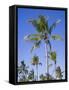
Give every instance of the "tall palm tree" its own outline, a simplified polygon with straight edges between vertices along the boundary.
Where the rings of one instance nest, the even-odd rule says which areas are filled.
[[[34,55],[32,59],[32,63],[31,61],[32,65],[35,65],[36,67],[37,79],[38,81],[38,65],[42,65],[39,61],[39,57],[35,55]]]
[[[56,26],[61,20],[58,20],[55,22],[50,26],[49,25],[48,18],[41,15],[40,14],[37,20],[32,20],[34,19],[29,20],[30,24],[31,22],[32,24],[35,28],[37,32],[36,34],[31,34],[24,37],[25,40],[28,40],[34,42],[34,44],[31,50],[31,53],[34,49],[39,47],[42,41],[44,41],[45,45],[45,57],[46,55],[45,63],[47,60],[47,73],[49,73],[49,69],[48,66],[49,62],[48,57],[48,50],[51,51],[51,45],[50,41],[51,39],[56,40],[56,39],[60,40],[62,38],[58,35],[52,35],[52,32],[53,30]]]

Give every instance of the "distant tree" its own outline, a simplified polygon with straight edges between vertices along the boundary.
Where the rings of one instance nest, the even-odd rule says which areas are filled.
[[[21,64],[18,68],[18,74],[21,82],[22,81],[27,81],[28,69],[28,68],[24,62],[24,61],[25,60],[21,61]]]
[[[32,65],[35,65],[36,67],[37,79],[38,81],[38,65],[42,65],[39,61],[39,57],[35,55],[34,55],[32,59],[32,63],[31,61]]]
[[[28,79],[28,80],[33,81],[34,81],[34,70],[32,70],[29,72]]]
[[[58,79],[62,79],[63,75],[62,75],[64,71],[62,72],[60,67],[59,65],[56,69],[56,78]]]

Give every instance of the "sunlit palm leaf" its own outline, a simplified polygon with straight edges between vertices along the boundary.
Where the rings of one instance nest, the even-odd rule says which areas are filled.
[[[49,29],[49,34],[51,34],[53,29],[57,26],[57,23],[58,25],[61,21],[62,20],[58,20],[52,24]]]
[[[26,40],[31,41],[38,41],[42,39],[42,35],[40,34],[32,34],[31,35],[27,35],[23,38]]]
[[[41,40],[42,38],[43,40],[43,34],[32,34],[28,37],[31,38],[37,38]]]
[[[57,35],[53,35],[50,37],[54,40],[64,40],[60,37],[62,36]]]
[[[29,36],[33,37],[32,36],[40,37],[42,35],[40,34],[32,34]]]

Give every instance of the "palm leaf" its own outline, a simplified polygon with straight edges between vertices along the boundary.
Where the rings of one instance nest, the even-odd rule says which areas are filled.
[[[54,40],[64,40],[60,37],[62,36],[57,35],[53,35],[50,37]]]
[[[46,33],[49,33],[49,31],[48,20],[45,25],[46,27]]]
[[[40,33],[41,31],[38,21],[39,20],[30,20],[28,21],[32,23],[32,24],[36,29],[36,31]]]
[[[43,39],[43,34],[32,34],[28,37],[33,38]]]
[[[38,20],[34,20],[34,18],[32,21],[32,19],[28,21],[31,22],[34,27],[35,27],[37,32],[42,33],[46,31],[47,33],[48,31],[47,32],[48,28],[48,22],[47,17],[45,18],[44,16],[40,15],[39,14]]]
[[[58,20],[52,24],[49,29],[49,34],[51,34],[53,29],[58,25],[56,24],[59,24],[61,20]]]
[[[38,42],[35,42],[33,47],[31,49],[31,54],[33,50],[40,47],[41,41],[36,41]]]
[[[55,52],[50,52],[50,59],[53,60],[56,64],[56,52],[54,51]]]
[[[41,15],[39,16],[40,22],[40,26],[43,31],[44,32],[48,33],[48,18],[46,17],[45,19],[45,17]]]
[[[37,41],[41,39],[40,35],[38,34],[30,34],[32,35],[28,35],[24,37],[25,40],[32,41]]]
[[[35,27],[37,27],[37,20],[30,19],[28,22],[33,23],[31,24]]]

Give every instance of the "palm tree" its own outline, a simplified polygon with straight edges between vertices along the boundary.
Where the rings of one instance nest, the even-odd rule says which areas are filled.
[[[24,62],[24,61],[25,60],[21,61],[21,64],[18,68],[18,74],[21,82],[22,81],[26,81],[27,79],[28,72],[28,68]]]
[[[56,79],[62,79],[63,75],[61,75],[65,72],[64,71],[62,72],[60,67],[59,65],[56,69]]]
[[[54,51],[49,53],[50,56],[49,56],[52,61],[54,62],[55,68],[55,79],[56,77],[56,52]]]
[[[39,61],[39,57],[35,55],[34,55],[32,59],[32,63],[31,61],[32,65],[35,65],[36,67],[37,79],[38,81],[38,65],[42,65]]]
[[[56,40],[56,39],[59,40],[62,38],[58,35],[52,35],[52,32],[53,30],[56,26],[61,20],[56,20],[58,21],[54,22],[50,27],[49,24],[47,16],[46,19],[44,16],[40,15],[39,16],[37,20],[32,20],[34,19],[29,20],[30,24],[31,22],[32,24],[35,28],[37,32],[36,34],[31,34],[24,37],[25,40],[28,40],[34,42],[34,44],[31,50],[31,53],[34,49],[39,47],[42,41],[44,41],[45,45],[45,57],[46,55],[45,63],[47,60],[47,73],[49,73],[49,69],[48,66],[49,62],[48,57],[48,50],[51,51],[51,45],[50,41],[51,39]]]

